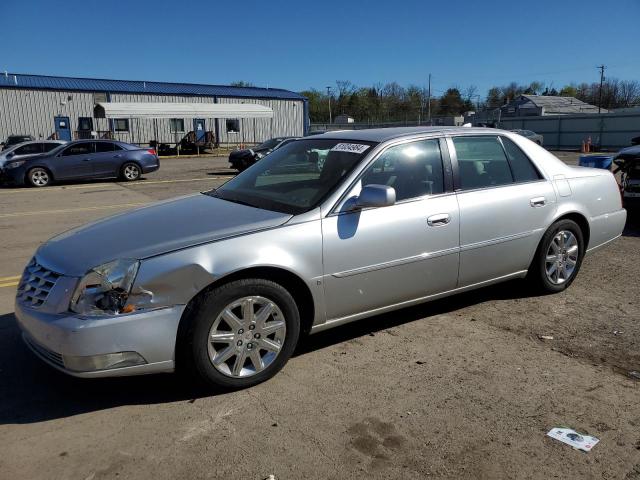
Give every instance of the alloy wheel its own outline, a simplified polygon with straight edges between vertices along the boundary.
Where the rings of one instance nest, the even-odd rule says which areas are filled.
[[[49,177],[46,171],[44,170],[37,170],[31,173],[31,179],[33,184],[37,186],[46,186],[49,182]]]
[[[134,180],[138,178],[139,174],[139,170],[137,166],[133,165],[126,165],[124,169],[123,173],[125,177],[129,180]]]
[[[273,363],[283,347],[286,335],[286,324],[284,316],[279,307],[273,301],[261,296],[247,296],[234,301],[226,306],[217,317],[210,329],[208,340],[208,351],[209,359],[216,370],[227,376],[235,378],[252,376],[262,371]]]
[[[570,230],[562,230],[555,235],[551,241],[545,259],[545,268],[547,279],[555,285],[561,285],[570,279],[575,271],[579,256],[579,247],[577,238]]]

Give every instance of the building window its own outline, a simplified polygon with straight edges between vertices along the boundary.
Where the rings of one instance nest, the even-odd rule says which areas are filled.
[[[239,119],[226,119],[226,129],[227,133],[238,133],[240,130],[240,123]]]
[[[174,118],[170,119],[170,132],[173,133],[180,133],[184,132],[184,119],[181,119]]]
[[[78,130],[83,131],[92,131],[93,129],[93,119],[90,117],[79,117],[78,122]]]
[[[114,130],[117,132],[129,132],[129,119],[115,119],[114,122]]]

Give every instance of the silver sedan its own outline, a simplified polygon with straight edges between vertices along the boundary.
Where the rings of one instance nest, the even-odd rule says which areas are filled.
[[[247,387],[270,378],[286,364],[302,334],[317,332],[384,312],[524,276],[540,292],[561,292],[573,282],[586,255],[620,236],[626,220],[615,178],[606,170],[567,166],[547,151],[522,136],[501,130],[433,127],[332,132],[290,142],[216,190],[161,202],[66,232],[42,245],[28,264],[18,288],[15,309],[24,339],[37,356],[57,369],[82,378],[172,371],[177,367],[191,370],[217,387]]]

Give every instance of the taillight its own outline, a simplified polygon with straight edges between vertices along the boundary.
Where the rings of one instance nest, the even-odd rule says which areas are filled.
[[[150,148],[152,149],[147,149],[147,152],[153,155],[156,155],[156,153],[155,149],[154,149]]]

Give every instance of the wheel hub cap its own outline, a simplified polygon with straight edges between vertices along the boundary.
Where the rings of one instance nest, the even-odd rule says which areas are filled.
[[[571,231],[560,231],[554,237],[551,242],[547,251],[545,263],[545,268],[547,279],[552,283],[558,285],[562,284],[569,280],[574,274],[579,254],[578,240]]]
[[[284,343],[286,332],[286,324],[282,312],[276,304],[267,298],[259,296],[248,296],[239,299],[227,305],[218,316],[214,322],[209,332],[208,345],[208,352],[210,361],[217,370],[225,375],[236,378],[252,376],[267,368],[277,357]]]

